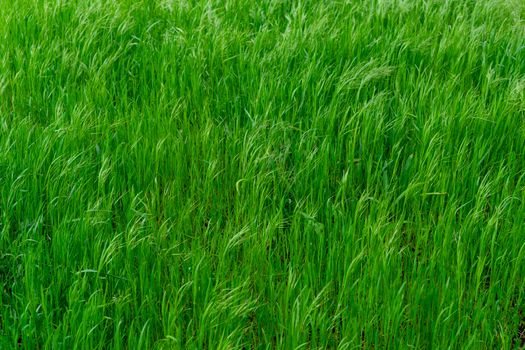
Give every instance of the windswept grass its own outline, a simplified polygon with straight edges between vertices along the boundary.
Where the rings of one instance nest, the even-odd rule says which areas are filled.
[[[0,349],[410,349],[517,349],[525,346],[525,3],[518,0],[376,0],[372,1],[186,0],[161,1],[147,0],[0,0]]]

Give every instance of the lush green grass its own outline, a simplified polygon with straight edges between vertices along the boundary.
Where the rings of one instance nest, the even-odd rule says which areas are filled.
[[[382,349],[511,349],[525,345],[525,3],[520,0],[404,0],[361,1],[197,0],[0,0],[0,349],[58,349],[297,348]]]

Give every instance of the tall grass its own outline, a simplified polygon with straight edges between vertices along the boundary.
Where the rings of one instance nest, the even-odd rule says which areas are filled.
[[[366,1],[136,0],[0,0],[0,349],[234,349],[267,348],[292,349],[410,349],[515,349],[525,346],[525,4],[521,1],[485,0]]]

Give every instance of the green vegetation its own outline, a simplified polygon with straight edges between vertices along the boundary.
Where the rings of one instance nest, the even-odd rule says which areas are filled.
[[[517,349],[525,345],[525,3],[520,0],[420,0],[416,1],[150,0],[0,0],[0,349],[388,349]]]

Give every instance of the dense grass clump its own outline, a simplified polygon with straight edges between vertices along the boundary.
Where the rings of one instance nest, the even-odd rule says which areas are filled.
[[[430,349],[517,349],[525,346],[525,3],[519,0],[376,0],[372,1],[194,0],[0,0],[0,349]]]

